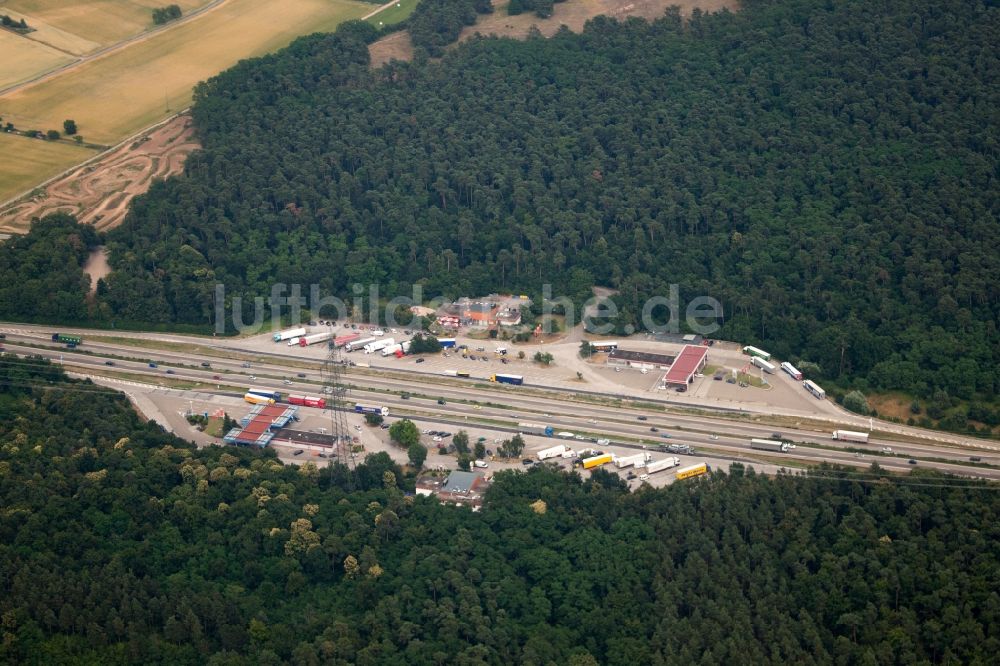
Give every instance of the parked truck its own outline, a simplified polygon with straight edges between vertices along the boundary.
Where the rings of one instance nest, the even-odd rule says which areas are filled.
[[[523,385],[523,376],[510,374],[498,374],[491,375],[490,381],[492,382],[515,385]]]
[[[786,361],[780,364],[781,369],[791,376],[793,379],[801,381],[803,378],[803,373],[796,368],[790,363]]]
[[[564,439],[573,439],[576,437],[575,433],[567,431],[561,431],[556,433],[556,437]]]
[[[613,454],[602,454],[592,457],[583,459],[582,463],[583,469],[590,469],[598,467],[613,461]]]
[[[382,406],[368,405],[364,405],[360,403],[356,403],[353,410],[357,413],[366,414],[375,414],[385,417],[389,416],[389,408]]]
[[[394,353],[397,358],[401,358],[409,353],[411,345],[411,341],[406,341],[400,344],[400,348],[395,351]]]
[[[364,354],[371,354],[375,352],[381,351],[387,347],[393,346],[395,343],[395,339],[390,337],[376,340],[365,345],[363,348]]]
[[[308,396],[296,394],[290,394],[287,399],[288,403],[295,405],[298,405],[323,409],[326,405],[325,399],[321,397]]]
[[[345,346],[345,351],[350,352],[361,349],[366,345],[379,340],[375,337],[366,337],[354,341],[348,342]]]
[[[443,349],[452,348],[456,347],[456,338],[439,338],[438,341]]]
[[[258,405],[263,404],[268,405],[272,405],[275,403],[275,399],[252,393],[247,393],[244,395],[244,399],[247,403]]]
[[[299,339],[299,346],[304,347],[328,341],[333,339],[334,335],[332,331],[327,331],[306,336]]]
[[[697,464],[678,469],[676,473],[676,479],[681,480],[705,474],[710,471],[710,467],[706,463],[702,462]]]
[[[340,348],[344,347],[348,344],[355,341],[360,339],[361,335],[355,332],[345,335],[336,337],[334,340],[334,346]]]
[[[518,433],[525,434],[542,435],[552,437],[554,433],[552,427],[547,425],[534,424],[530,423],[518,423]]]
[[[295,328],[273,334],[273,342],[279,342],[286,341],[292,338],[305,336],[308,331],[304,328]]]
[[[815,397],[820,400],[825,399],[826,394],[824,389],[819,386],[810,380],[805,380],[803,383],[803,387],[811,393]]]
[[[667,469],[678,466],[680,463],[680,459],[676,457],[668,457],[663,459],[646,463],[645,472],[647,474],[652,474]]]
[[[639,468],[645,466],[645,464],[651,460],[651,454],[643,452],[632,455],[615,458],[614,463],[616,467],[620,469],[632,466]]]
[[[385,347],[381,351],[381,356],[386,357],[393,355],[397,355],[397,351],[401,357],[402,353],[402,344],[398,343]]]
[[[751,363],[755,366],[762,369],[765,372],[769,374],[774,374],[775,370],[775,366],[768,361],[758,356],[754,356],[751,360]]]
[[[789,449],[789,444],[780,440],[770,439],[755,439],[750,440],[750,448],[758,450],[763,450],[775,452],[787,452]]]
[[[869,441],[869,433],[843,430],[835,430],[833,433],[833,440],[848,441],[866,443]]]
[[[560,444],[540,451],[536,454],[539,461],[545,460],[551,458],[561,457],[566,452],[567,448],[565,445]]]

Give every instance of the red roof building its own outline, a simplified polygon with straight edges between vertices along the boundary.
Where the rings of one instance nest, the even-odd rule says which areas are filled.
[[[702,346],[686,345],[682,350],[664,376],[663,383],[665,387],[682,387],[686,390],[694,375],[704,369],[707,362],[708,349]]]

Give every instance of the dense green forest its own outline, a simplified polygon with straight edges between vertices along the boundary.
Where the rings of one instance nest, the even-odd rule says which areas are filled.
[[[740,471],[629,494],[616,475],[597,473],[591,481],[548,469],[500,474],[479,514],[406,494],[413,481],[384,454],[370,456],[355,474],[282,465],[268,452],[213,447],[200,450],[135,417],[122,395],[67,378],[46,362],[0,356],[0,660],[6,663],[333,664],[542,664],[843,663],[989,663],[1000,648],[1000,550],[1000,496],[991,485],[922,473],[897,481],[827,469],[806,476],[767,478]]]
[[[563,32],[550,39],[477,39],[456,47],[437,62],[422,58],[369,71],[366,44],[378,36],[371,26],[347,23],[334,35],[312,35],[271,56],[244,62],[197,88],[194,118],[204,149],[188,159],[185,176],[158,183],[135,203],[127,222],[109,235],[113,272],[99,301],[105,315],[132,321],[205,324],[212,319],[215,284],[250,303],[277,282],[321,285],[325,292],[348,296],[351,283],[379,283],[384,295],[405,294],[418,282],[429,296],[515,291],[538,295],[543,282],[579,302],[595,284],[618,288],[618,332],[637,325],[644,301],[679,283],[682,303],[697,295],[712,295],[725,307],[720,337],[763,346],[781,358],[816,364],[819,378],[866,390],[901,390],[939,405],[958,400],[994,403],[1000,390],[1000,244],[997,128],[1000,10],[995,3],[926,0],[906,1],[747,0],[739,13],[695,14],[686,23],[673,11],[657,22],[594,20],[581,36]],[[420,8],[436,21],[448,13],[429,1]],[[476,11],[476,3],[453,3],[454,17]]]
[[[457,40],[462,29],[475,23],[478,14],[492,13],[492,6],[490,0],[420,0],[407,22],[407,27],[413,46],[427,56],[437,57],[443,55],[445,47]]]

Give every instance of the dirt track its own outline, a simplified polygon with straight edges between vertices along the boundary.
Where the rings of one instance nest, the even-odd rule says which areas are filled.
[[[193,137],[190,116],[180,115],[134,141],[104,155],[96,161],[77,168],[52,182],[38,195],[19,201],[0,212],[0,231],[19,233],[26,232],[33,218],[59,211],[75,214],[80,222],[92,224],[103,231],[122,223],[132,197],[146,192],[153,178],[164,178],[181,172],[186,157],[199,146]]]

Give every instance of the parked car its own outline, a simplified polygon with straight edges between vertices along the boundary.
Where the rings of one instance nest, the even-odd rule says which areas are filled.
[[[522,465],[528,466],[532,465],[534,461],[531,459],[527,459],[527,458],[522,460]]]
[[[425,359],[423,358],[417,358],[415,361],[417,364],[425,362]]]
[[[300,449],[294,451],[293,455],[296,456],[300,455],[304,453],[304,450]]]
[[[442,442],[443,440],[444,439],[440,436],[438,435],[433,437],[433,441],[436,442]]]
[[[386,430],[390,428],[390,425],[386,423],[379,424],[381,429]]]

